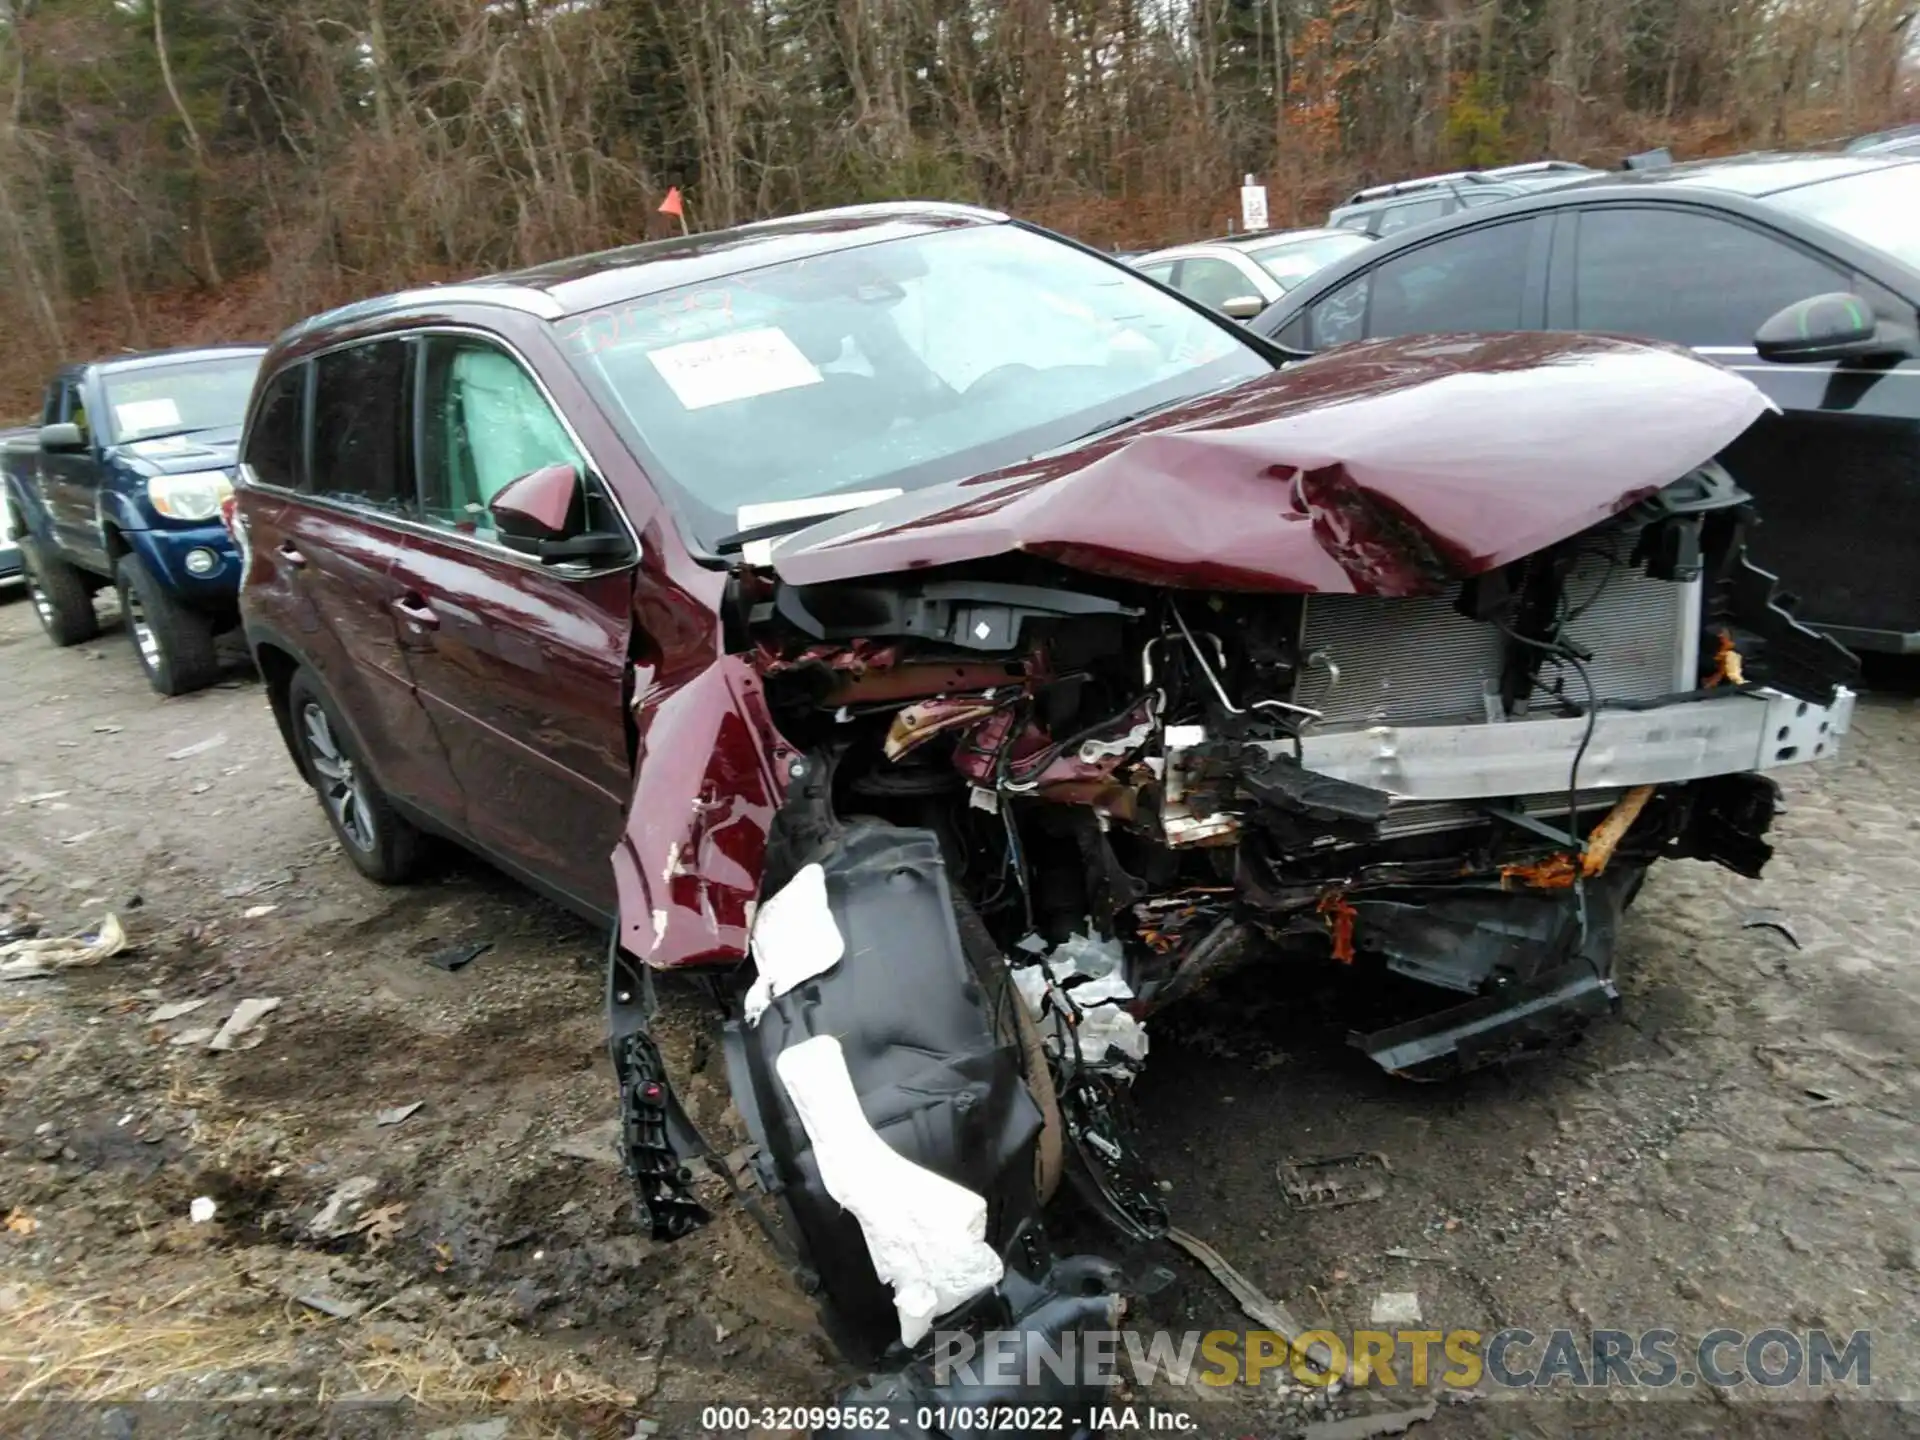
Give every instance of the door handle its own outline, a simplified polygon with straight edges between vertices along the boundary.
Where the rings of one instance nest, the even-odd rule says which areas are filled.
[[[430,630],[437,629],[440,623],[437,615],[418,594],[408,593],[393,602],[393,609],[405,621],[419,628]]]
[[[284,559],[286,563],[295,568],[304,568],[307,563],[306,557],[291,541],[283,541],[276,548],[276,552]]]

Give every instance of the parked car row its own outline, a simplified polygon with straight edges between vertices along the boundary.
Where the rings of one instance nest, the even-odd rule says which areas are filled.
[[[112,586],[144,673],[159,694],[174,695],[204,687],[218,676],[215,635],[238,624],[239,560],[221,518],[221,504],[230,495],[240,427],[263,347],[229,346],[148,354],[62,368],[47,386],[39,428],[10,432],[0,443],[0,467],[32,602],[49,639],[63,647],[91,639],[100,631],[93,595]]]
[[[752,1159],[737,1181],[775,1203],[842,1347],[886,1376],[849,1399],[950,1406],[982,1394],[923,1368],[931,1324],[1016,1329],[1057,1352],[1065,1332],[1112,1327],[1127,1276],[1101,1256],[1052,1256],[1044,1209],[1065,1182],[1127,1237],[1162,1234],[1167,1215],[1123,1122],[1154,1014],[1233,967],[1270,958],[1364,970],[1391,1012],[1354,1042],[1389,1072],[1428,1079],[1548,1047],[1615,1006],[1619,922],[1656,859],[1693,856],[1759,875],[1778,798],[1768,771],[1833,755],[1849,723],[1854,657],[1798,623],[1744,549],[1753,506],[1718,463],[1770,409],[1747,378],[1671,345],[1588,334],[1381,339],[1307,360],[1109,257],[984,209],[904,203],[841,210],[649,244],[329,311],[241,360],[252,374],[230,510],[240,623],[286,745],[352,863],[379,882],[405,881],[433,835],[465,845],[610,930],[608,1013],[625,1163],[649,1231],[672,1240],[707,1220],[687,1168],[716,1151],[687,1121],[650,1030],[654,974],[700,968],[728,985],[727,1074]],[[128,557],[169,567],[226,479],[180,494],[215,461],[137,449],[164,393],[192,447],[232,432],[165,384],[166,358],[78,371],[7,479],[32,516],[27,555],[50,630]],[[85,455],[153,511],[53,509],[47,461]],[[996,1397],[1075,1407],[1090,1396],[1049,1372]]]
[[[1439,220],[1337,262],[1284,296],[1253,324],[1297,357],[1368,339],[1448,332],[1600,330],[1685,346],[1753,381],[1778,408],[1731,444],[1721,458],[1766,520],[1752,541],[1758,563],[1789,577],[1807,619],[1854,648],[1910,653],[1920,648],[1920,585],[1906,532],[1920,488],[1920,160],[1863,151],[1849,155],[1751,156],[1594,177]]]

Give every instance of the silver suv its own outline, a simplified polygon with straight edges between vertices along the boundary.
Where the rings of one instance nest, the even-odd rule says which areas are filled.
[[[1379,238],[1468,208],[1493,204],[1521,193],[1563,185],[1604,173],[1573,162],[1547,160],[1474,171],[1451,172],[1358,190],[1329,214],[1329,225]]]

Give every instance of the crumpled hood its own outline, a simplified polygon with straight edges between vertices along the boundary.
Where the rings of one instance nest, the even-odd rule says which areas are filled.
[[[1026,552],[1085,571],[1152,584],[1193,588],[1316,593],[1422,594],[1522,558],[1615,515],[1709,460],[1772,405],[1752,383],[1674,346],[1593,335],[1516,334],[1491,336],[1426,336],[1350,346],[1172,410],[1085,446],[983,476],[920,490],[810,526],[776,547],[773,568],[790,584],[821,583]]]
[[[197,471],[233,468],[237,463],[240,428],[235,426],[186,434],[125,442],[117,447],[120,454],[138,461],[156,474],[176,474]]]

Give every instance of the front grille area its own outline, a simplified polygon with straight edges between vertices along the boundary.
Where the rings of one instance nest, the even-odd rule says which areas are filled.
[[[1295,702],[1324,711],[1323,728],[1373,724],[1456,723],[1497,719],[1499,679],[1506,640],[1494,626],[1471,620],[1455,609],[1457,587],[1442,597],[1403,599],[1357,596],[1313,596],[1305,604],[1302,653],[1309,659],[1295,688]],[[1634,540],[1630,531],[1595,536],[1595,548],[1583,555],[1567,581],[1568,636],[1594,655],[1587,667],[1598,700],[1648,700],[1689,687],[1697,665],[1699,584],[1658,581],[1626,562]],[[1569,695],[1576,704],[1585,704],[1584,688],[1570,667],[1565,673]]]

